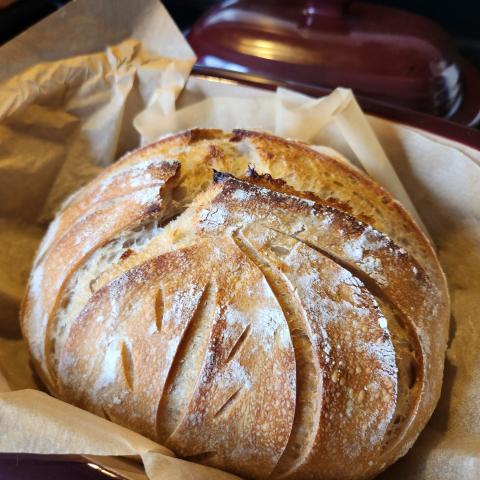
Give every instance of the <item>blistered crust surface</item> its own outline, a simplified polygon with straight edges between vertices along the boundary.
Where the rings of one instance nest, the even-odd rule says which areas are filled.
[[[444,277],[432,248],[405,210],[369,178],[330,155],[316,153],[306,146],[261,133],[245,131],[193,130],[168,138],[127,155],[68,200],[52,224],[38,252],[22,311],[22,325],[37,369],[53,394],[164,443],[183,457],[252,478],[358,479],[371,477],[407,451],[427,421],[439,396],[448,323],[449,307]]]

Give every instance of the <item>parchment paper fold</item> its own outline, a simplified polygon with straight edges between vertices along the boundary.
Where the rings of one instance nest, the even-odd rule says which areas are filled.
[[[160,3],[153,0],[128,1],[75,1],[0,50],[0,245],[0,381],[0,452],[51,453],[94,455],[133,455],[141,457],[147,475],[153,479],[226,479],[234,476],[175,458],[168,449],[125,429],[38,391],[18,329],[18,309],[33,255],[46,225],[62,200],[125,151],[170,132],[198,126],[203,127],[265,129],[284,136],[335,148],[378,180],[420,220],[436,244],[451,287],[453,316],[442,399],[430,423],[408,455],[382,475],[383,479],[431,480],[436,479],[477,479],[480,474],[480,330],[480,152],[387,120],[364,116],[350,91],[340,89],[324,99],[313,99],[284,90],[273,93],[194,77],[184,86],[195,57]],[[128,467],[137,479],[143,476],[140,467]]]

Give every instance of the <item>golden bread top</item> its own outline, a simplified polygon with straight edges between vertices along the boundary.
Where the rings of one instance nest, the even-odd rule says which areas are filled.
[[[52,224],[38,253],[23,306],[22,326],[38,370],[52,394],[129,427],[168,446],[181,456],[251,478],[369,478],[406,452],[428,420],[439,396],[448,327],[449,303],[444,276],[431,245],[402,206],[372,180],[337,158],[313,151],[305,145],[258,132],[195,130],[167,138],[127,155],[67,201]]]

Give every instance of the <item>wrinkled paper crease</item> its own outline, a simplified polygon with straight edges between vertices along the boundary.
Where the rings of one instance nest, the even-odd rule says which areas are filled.
[[[23,340],[19,339],[18,310],[34,253],[52,215],[66,197],[125,152],[168,133],[194,127],[243,128],[267,130],[286,137],[335,148],[378,181],[413,214],[436,245],[451,289],[453,316],[442,397],[432,419],[410,452],[380,477],[384,479],[430,480],[439,479],[477,479],[480,471],[480,325],[477,318],[480,305],[480,152],[424,132],[363,114],[350,91],[339,88],[326,98],[314,99],[282,89],[272,93],[192,77],[184,86],[195,58],[161,5],[153,0],[139,1],[130,22],[119,14],[105,22],[108,1],[83,0],[37,26],[29,35],[0,48],[0,61],[22,51],[20,66],[10,61],[0,81],[0,305],[0,452],[90,455],[99,464],[109,456],[140,456],[147,476],[152,479],[229,479],[235,476],[178,459],[169,450],[129,430],[56,399],[38,390]],[[85,35],[85,51],[81,42],[54,46],[50,28],[78,30],[76,18],[93,37]],[[143,478],[143,471],[138,466],[116,469],[131,478]],[[128,0],[120,0],[117,8],[133,9]],[[89,18],[89,7],[94,9],[98,16]],[[35,41],[44,48],[35,51]],[[161,24],[160,34],[153,28]]]

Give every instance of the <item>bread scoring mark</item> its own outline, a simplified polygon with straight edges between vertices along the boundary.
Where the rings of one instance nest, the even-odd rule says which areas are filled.
[[[49,305],[44,307],[48,319],[44,344],[44,354],[46,361],[46,368],[50,376],[55,377],[57,373],[57,360],[61,353],[59,346],[65,340],[63,333],[68,331],[71,323],[67,318],[63,319],[59,318],[61,312],[66,311],[62,304],[65,295],[69,296],[69,290],[72,280],[75,284],[78,274],[98,250],[102,249],[126,230],[143,223],[162,213],[165,206],[161,197],[161,193],[166,182],[158,182],[150,186],[122,195],[94,207],[87,216],[79,216],[68,229],[68,235],[64,233],[45,255],[44,263],[49,267],[50,274],[56,273],[55,282],[50,290],[56,293],[55,297],[51,296]],[[70,256],[58,259],[53,254],[60,254],[68,248]],[[128,215],[122,215],[122,206],[128,210]],[[52,340],[62,334],[62,338],[57,338],[54,346]],[[59,247],[54,252],[54,246]],[[95,288],[95,282],[91,285]],[[61,271],[59,266],[64,267]],[[153,205],[153,209],[148,208]]]
[[[233,192],[235,193],[231,195],[230,198],[235,200],[239,202],[244,202],[247,200],[254,199],[255,197],[249,190],[247,193],[246,189],[243,189],[239,188]],[[378,260],[376,256],[374,255],[371,257],[364,258],[362,253],[360,260],[362,260],[360,267],[363,271],[364,267],[364,266],[368,267],[367,270],[367,274],[372,272],[370,271],[374,270],[377,270],[376,265],[377,260]],[[298,333],[298,337],[305,339],[305,342],[309,340],[307,334],[301,331],[292,330],[289,335],[288,329],[284,328],[275,330],[274,334],[274,338],[277,338],[279,333],[285,334],[284,336],[288,339],[290,335],[292,336],[296,335]],[[287,256],[286,252],[282,252],[281,246],[276,252],[274,251],[275,255],[270,256],[270,252],[267,253],[262,250],[261,250],[270,260],[276,267],[277,269],[281,269],[281,262],[279,265],[275,259],[276,256],[283,256],[284,253],[286,257]],[[409,369],[406,369],[410,372],[411,370],[410,376],[410,380],[412,384],[408,386],[411,387],[415,388],[415,387],[418,383],[416,376],[416,371],[415,373],[416,368],[415,364],[412,364]],[[342,224],[341,225],[342,228],[337,228],[338,241],[341,241],[341,244],[343,244],[341,237],[343,238],[344,235],[348,235],[348,232],[350,232],[350,229],[345,229],[345,233],[343,229],[343,227],[346,225]],[[207,457],[211,455],[215,456],[215,452],[202,452],[204,453],[197,454],[189,458],[197,461],[201,461],[199,459],[202,455],[206,455]],[[190,136],[190,140],[195,141],[197,141],[196,136],[198,137],[198,140],[203,140],[204,138],[208,138],[208,135],[203,135],[203,137],[201,133],[199,134],[191,134]],[[398,301],[398,297],[392,294],[391,296],[397,300],[398,302],[407,313],[411,312],[405,308],[409,308],[408,301],[406,302],[402,302]],[[232,358],[235,362],[235,355],[237,355],[239,351],[243,354],[243,350],[239,350],[241,348],[245,349],[245,347],[240,347],[245,344],[243,340],[240,346],[232,356]],[[350,257],[347,261],[351,261],[353,257],[354,257],[356,253],[355,247],[353,244],[353,250],[349,251]],[[384,319],[380,319],[379,322],[380,326],[385,330],[390,330],[389,326],[387,324],[387,328],[385,328],[384,323]],[[401,416],[397,416],[395,419],[394,423],[403,422],[404,420]],[[250,204],[249,206],[244,203],[245,204],[240,206],[245,211],[249,211]],[[172,155],[177,155],[177,151],[174,149],[170,149],[169,154]],[[242,136],[241,131],[238,131],[232,136],[237,135],[239,140]],[[248,138],[250,136],[255,137],[258,135],[259,137],[264,134],[256,134],[254,135],[252,131],[251,135],[244,135]],[[274,154],[272,154],[267,148],[264,153],[269,157]],[[342,257],[349,252],[345,251],[345,248],[343,254],[340,250],[339,256],[340,255]],[[253,329],[249,335],[249,343],[251,343],[251,335],[255,333]],[[376,466],[380,465],[384,459],[380,459],[376,462]],[[295,215],[296,211],[291,211],[287,213],[291,216],[292,215],[296,216]],[[296,235],[297,234],[299,233],[296,228],[292,228],[291,233],[294,231]],[[155,327],[155,319],[154,321],[152,317],[152,331]],[[436,316],[434,312],[432,312],[430,318],[436,318]],[[415,305],[415,301],[412,300],[412,312]],[[357,218],[363,219],[362,215],[357,214],[356,217]],[[286,211],[290,210],[287,204],[284,209]],[[336,378],[335,376],[335,372],[331,372],[333,373],[331,377],[329,378]],[[158,395],[156,395],[154,401],[155,404],[158,399]],[[225,355],[228,353],[228,349],[222,353]],[[326,248],[328,249],[332,244],[327,244]],[[150,307],[153,307],[152,303],[153,303],[151,299],[150,301]],[[292,285],[293,283],[297,286],[294,279],[292,279]],[[276,202],[277,206],[281,206],[280,202]],[[347,249],[350,249],[350,245],[346,245]],[[268,209],[268,203],[267,206],[266,211],[270,210],[271,213],[271,209]],[[237,343],[239,340],[243,333],[242,333],[238,339],[237,338]],[[140,373],[137,369],[137,373],[138,374],[140,379]],[[289,143],[285,142],[285,145],[292,145]],[[423,416],[421,415],[417,415],[417,417],[421,418]],[[148,152],[148,147],[146,147],[145,152]],[[441,331],[441,326],[440,324],[438,330]],[[332,214],[332,220],[336,220]],[[335,240],[334,239],[335,245],[337,245],[337,241]],[[151,293],[155,294],[155,290],[154,289]],[[307,240],[312,240],[311,238],[307,237]],[[246,140],[242,141],[246,144],[247,142]],[[324,215],[323,208],[321,214]],[[410,315],[409,319],[412,319],[412,315]],[[339,381],[341,381],[342,377],[339,377]],[[322,203],[323,203],[327,202],[324,199]],[[236,334],[235,336],[235,337],[230,340],[235,340]],[[391,201],[391,198],[389,201],[387,197],[387,202]],[[381,310],[383,311],[383,306],[381,306]],[[428,314],[431,312],[427,312],[427,317],[428,319]],[[401,319],[399,318],[398,322],[401,322]],[[414,323],[416,319],[417,318],[413,318]],[[233,348],[229,351],[232,353]],[[354,242],[358,241],[354,238]],[[369,264],[365,265],[365,261]],[[428,329],[427,331],[427,335],[426,335],[428,338]],[[192,451],[200,451],[195,449]],[[373,464],[373,462],[369,462],[369,464]],[[316,207],[316,210],[321,210]],[[430,383],[428,383],[427,386],[430,386]],[[415,274],[418,273],[413,270]],[[433,380],[432,381],[432,385],[434,385]],[[137,383],[140,381],[138,378]],[[273,140],[276,137],[272,137]],[[265,200],[266,203],[269,200]],[[392,252],[391,248],[389,252]],[[420,316],[420,319],[422,319],[422,316]],[[346,335],[349,332],[345,332]],[[363,392],[359,392],[362,394],[363,396]],[[350,466],[345,467],[348,469],[349,467]],[[236,333],[239,331],[237,329]],[[348,388],[348,383],[346,384]],[[228,134],[225,136],[228,137]],[[348,256],[347,254],[347,259],[349,256],[349,255]],[[276,156],[277,152],[275,152]],[[369,249],[367,248],[367,250],[371,250]],[[337,252],[337,250],[333,251]],[[396,254],[396,250],[394,253]],[[417,267],[413,267],[411,268],[415,268]],[[393,292],[389,292],[390,294]],[[395,349],[396,353],[397,349]],[[164,368],[167,369],[168,367]],[[134,186],[134,184],[131,185]],[[409,227],[409,225],[406,226]],[[408,247],[407,250],[409,250]],[[276,340],[273,341],[276,342]],[[310,459],[307,460],[310,461]],[[355,191],[354,194],[355,196]],[[336,221],[335,224],[337,223]],[[165,324],[164,327],[165,329]],[[355,371],[357,374],[356,370]],[[347,381],[348,382],[348,378]]]
[[[251,325],[247,325],[247,326],[239,337],[234,345],[230,351],[230,352],[226,360],[226,363],[230,362],[232,359],[240,349],[245,342],[250,331]]]
[[[410,348],[410,352],[413,356],[410,361],[410,365],[408,369],[409,381],[404,391],[398,392],[394,415],[384,439],[383,449],[394,446],[400,442],[403,435],[408,429],[412,420],[421,396],[418,392],[424,381],[424,369],[421,343],[415,327],[408,318],[395,303],[372,277],[347,261],[330,252],[294,235],[289,234],[270,227],[265,227],[275,232],[286,235],[327,257],[341,267],[350,272],[352,276],[361,281],[370,294],[376,298],[379,305],[385,304],[392,311],[394,315],[386,315],[380,319],[380,326],[386,330],[386,334],[394,330],[393,319],[402,331],[402,338],[407,339]],[[399,357],[399,346],[396,337],[393,337],[397,366],[403,359]],[[408,397],[407,404],[399,405],[398,398]],[[397,378],[399,386],[405,387],[404,382],[400,382],[399,376],[402,369],[398,368]],[[405,421],[401,423],[397,420],[401,417]],[[380,312],[384,313],[383,309],[379,307]],[[399,411],[407,408],[409,411]]]
[[[203,290],[194,312],[184,332],[172,361],[158,406],[157,415],[157,427],[158,437],[164,442],[174,431],[183,417],[193,394],[200,370],[203,364],[211,329],[212,319],[216,302],[217,290],[215,284],[207,283]],[[187,365],[197,365],[196,370],[183,368]],[[198,361],[189,361],[188,359],[195,355],[199,356]],[[178,406],[181,400],[182,406]],[[186,299],[179,299],[180,302]]]
[[[230,411],[232,407],[235,402],[239,397],[240,393],[243,389],[243,387],[240,387],[234,392],[218,410],[214,415],[214,419],[221,415],[226,414]]]
[[[125,341],[122,341],[121,350],[121,363],[123,371],[127,385],[130,390],[134,390],[134,369],[133,358],[130,349],[128,345]]]
[[[147,239],[155,232],[160,220],[156,218],[146,220],[142,219],[134,221],[103,244],[99,245],[97,249],[88,253],[64,281],[58,293],[57,300],[49,320],[48,335],[45,346],[47,358],[47,367],[53,371],[57,369],[57,362],[62,350],[71,324],[68,320],[69,316],[74,320],[88,300],[97,290],[97,283],[105,271],[123,258],[125,260],[123,248],[127,245],[137,251],[144,246],[140,239],[143,232]]]
[[[160,333],[162,329],[164,313],[164,296],[163,289],[164,288],[160,287],[155,297],[155,319],[156,333]]]
[[[304,462],[313,447],[320,417],[321,388],[322,388],[320,367],[317,358],[313,352],[310,326],[305,316],[306,314],[299,301],[293,287],[285,276],[254,248],[241,230],[232,233],[232,238],[238,247],[244,254],[262,273],[270,289],[277,301],[287,322],[291,341],[294,349],[296,370],[296,394],[295,411],[290,436],[284,451],[274,470],[275,473],[288,475]],[[305,428],[307,418],[313,418],[316,425],[307,432]],[[294,300],[290,306],[284,299],[289,298]],[[314,402],[309,397],[314,391]]]
[[[163,180],[158,182],[158,180],[153,183],[148,185],[133,189],[91,204],[88,208],[81,212],[71,220],[70,224],[60,231],[43,253],[41,258],[37,262],[41,261],[49,255],[60,243],[64,239],[74,231],[75,227],[86,221],[91,217],[100,214],[108,208],[117,204],[117,203],[130,198],[140,204],[142,208],[141,213],[144,220],[150,216],[158,213],[162,199],[161,196],[162,191],[166,184]]]

